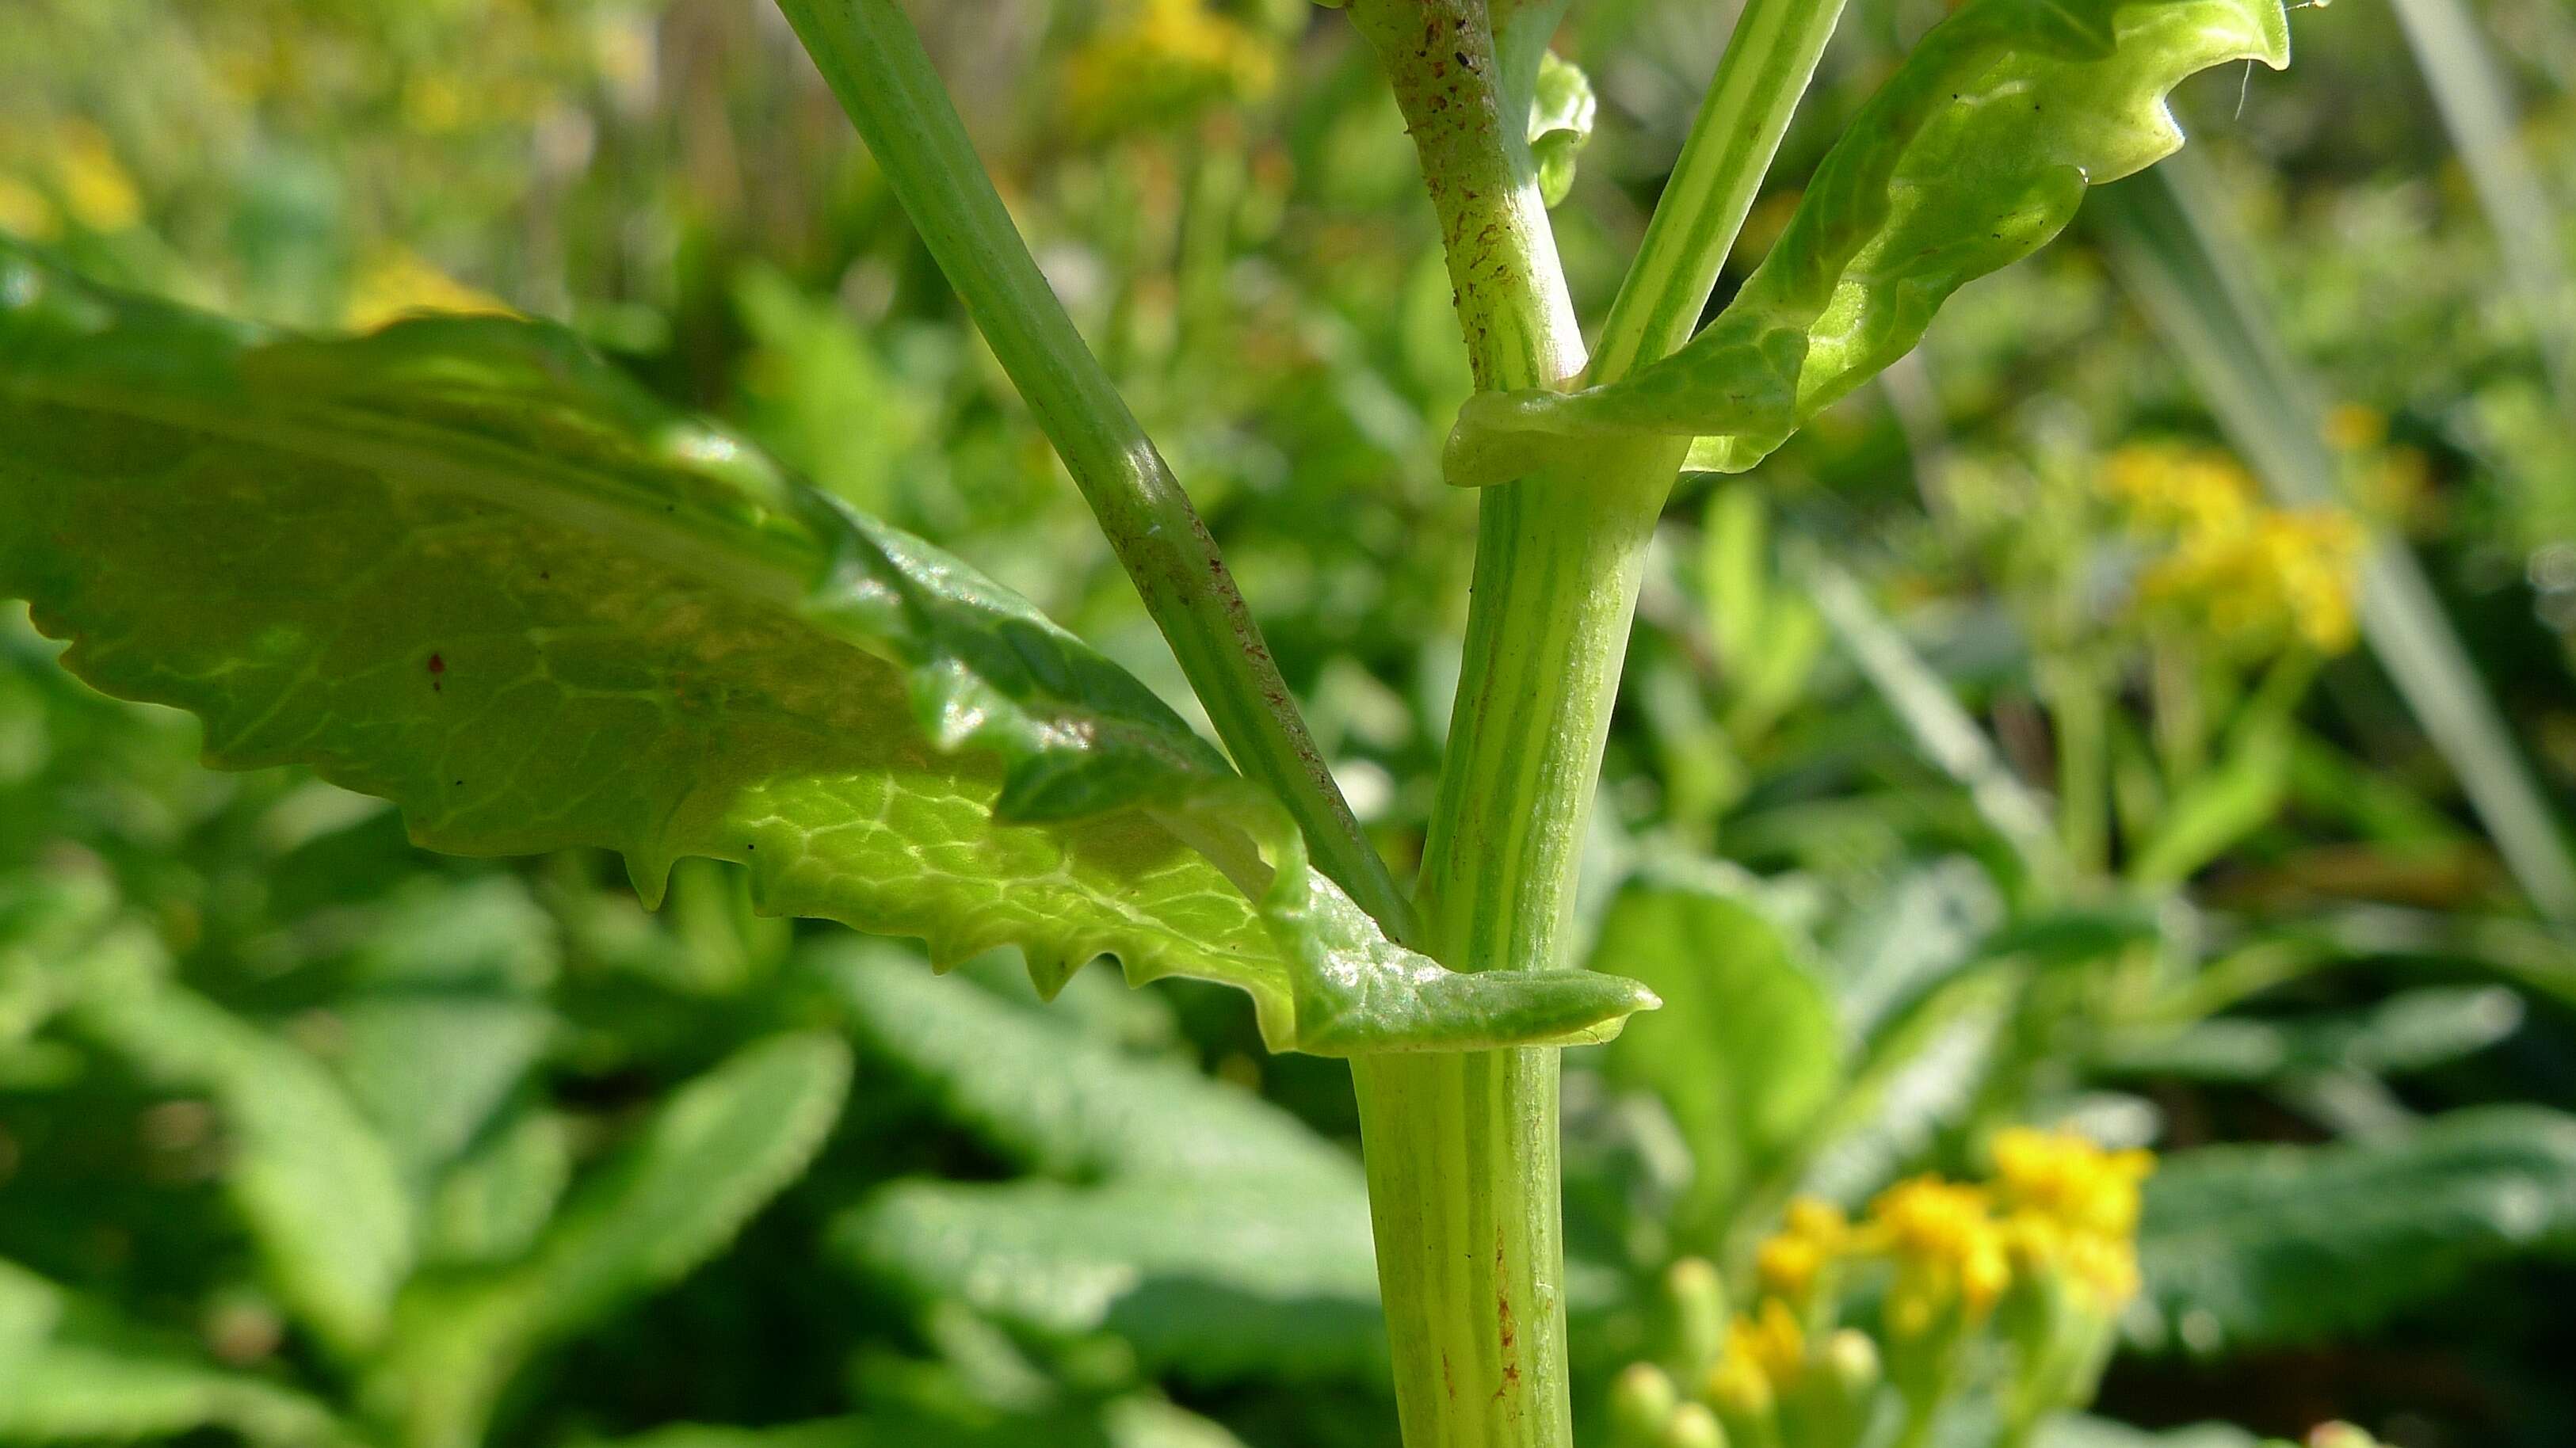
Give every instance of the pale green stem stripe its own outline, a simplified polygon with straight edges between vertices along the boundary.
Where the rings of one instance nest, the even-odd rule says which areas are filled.
[[[1576,476],[1548,474],[1485,492],[1461,680],[1417,897],[1428,948],[1457,969],[1539,969],[1569,966],[1571,900],[1649,540],[1687,444],[1679,438],[1604,447]],[[1562,1448],[1571,1441],[1564,1362],[1555,1052],[1516,1052],[1367,1060],[1355,1064],[1407,1448]],[[1566,386],[1585,361],[1513,96],[1562,4],[1493,9],[1512,29],[1507,55],[1497,57],[1479,0],[1353,0],[1352,14],[1390,70],[1441,226],[1476,385],[1488,389]],[[1719,72],[1724,99],[1704,112],[1650,234],[1654,268],[1622,315],[1678,319],[1650,329],[1613,317],[1624,366],[1678,345],[1697,316],[1841,4],[1836,0],[1756,0]]]
[[[2323,409],[2314,384],[2293,362],[2265,318],[2241,244],[2219,230],[2196,165],[2186,153],[2097,195],[2091,210],[2124,285],[2196,377],[2204,399],[2269,488],[2289,503],[2310,506],[2343,502],[2336,461],[2323,443]],[[2576,864],[2553,813],[2419,565],[2402,542],[2381,532],[2374,537],[2359,584],[2362,633],[2435,746],[2448,762],[2516,880],[2542,916],[2576,924]]]
[[[1679,348],[1693,330],[1843,10],[1843,0],[1748,0],[1735,25],[1713,81],[1606,323],[1590,381],[1608,383]]]
[[[1426,949],[1459,970],[1564,966],[1561,934],[1635,589],[1634,561],[1671,475],[1627,486],[1621,526],[1604,530],[1601,496],[1588,479],[1545,480],[1492,492],[1482,502],[1472,606],[1458,697],[1418,894]],[[1406,1448],[1571,1448],[1558,1147],[1558,1052],[1542,1049],[1364,1059],[1354,1063],[1379,1264]],[[1511,10],[1511,55],[1498,53],[1485,0],[1354,0],[1350,14],[1385,62],[1423,165],[1479,387],[1557,386],[1582,367],[1582,348],[1506,69],[1532,71],[1563,0]]]
[[[1409,905],[1348,809],[1214,543],[1190,501],[1067,315],[1010,219],[914,29],[896,0],[778,0],[781,8],[863,138],[893,191],[1074,478],[1238,766],[1279,795],[1301,828],[1317,865],[1400,940],[1412,934]]]

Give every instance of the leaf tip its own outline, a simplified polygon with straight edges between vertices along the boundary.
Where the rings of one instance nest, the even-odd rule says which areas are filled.
[[[627,850],[622,856],[631,886],[644,908],[649,911],[659,911],[667,892],[670,874],[675,862],[670,856],[657,852],[649,855],[639,850]]]

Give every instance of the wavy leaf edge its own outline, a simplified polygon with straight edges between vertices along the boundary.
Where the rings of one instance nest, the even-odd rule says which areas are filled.
[[[1077,931],[1061,952],[1023,942],[923,936],[941,970],[999,942],[1021,946],[1034,986],[1050,998],[1085,960],[1114,954],[1131,987],[1176,974],[1243,988],[1269,1049],[1331,1055],[1591,1044],[1613,1038],[1627,1015],[1659,1004],[1641,984],[1588,971],[1455,972],[1398,944],[1308,860],[1302,838],[1278,801],[1237,773],[1148,689],[1021,598],[940,549],[795,481],[730,433],[672,411],[558,325],[512,317],[418,316],[351,338],[315,338],[254,327],[85,282],[32,247],[0,238],[0,397],[275,448],[283,415],[295,449],[315,462],[370,469],[398,487],[457,494],[630,547],[758,602],[897,668],[915,721],[938,754],[997,757],[1006,773],[992,816],[999,823],[1054,823],[1135,808],[1205,857],[1243,896],[1278,955],[1279,975],[1221,973],[1165,958],[1108,925]],[[537,848],[594,845],[618,851],[647,906],[657,905],[672,864],[686,856],[745,865],[762,913],[829,918],[866,932],[870,920],[799,898],[781,867],[736,845],[668,839],[564,839]],[[461,370],[498,361],[518,370],[544,423],[596,455],[548,456],[509,432],[512,416],[477,415],[473,395],[440,391]],[[37,629],[69,645],[60,662],[99,689],[199,713],[170,692],[125,687],[91,667],[88,632],[31,597]],[[389,794],[328,759],[228,750],[209,738],[207,763],[234,770],[294,762],[361,793]],[[457,854],[527,853],[447,836],[416,800],[394,798],[416,843]],[[430,427],[381,410],[389,378],[409,402],[447,409]],[[223,379],[212,404],[177,386],[190,368]]]
[[[1691,439],[1690,468],[1731,473],[1751,469],[1816,413],[1912,349],[1938,308],[1959,286],[2037,251],[2070,223],[2086,189],[2140,171],[2184,144],[2167,99],[2173,87],[2196,72],[2239,59],[2285,69],[2290,55],[2286,15],[2278,0],[1975,0],[1925,34],[1886,83],[1857,112],[1820,167],[1784,234],[1727,308],[1679,350],[1617,382],[1569,391],[1539,389],[1475,394],[1463,407],[1443,453],[1447,480],[1465,488],[1503,484],[1580,456],[1606,438],[1660,435]],[[2073,122],[2029,123],[2018,170],[1989,154],[1973,172],[1990,190],[1933,192],[1954,168],[1933,166],[1923,178],[1904,174],[1918,147],[1957,151],[1988,108],[2047,94],[2051,83],[2086,106]],[[1931,240],[1901,234],[1928,212],[1952,209]],[[2090,141],[2099,148],[2081,157],[2065,153]]]

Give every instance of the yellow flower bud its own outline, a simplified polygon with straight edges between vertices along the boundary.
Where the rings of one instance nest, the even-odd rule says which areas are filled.
[[[1778,1299],[1763,1300],[1755,1318],[1738,1317],[1730,1324],[1725,1351],[1726,1359],[1748,1361],[1757,1366],[1774,1390],[1793,1384],[1804,1370],[1806,1351],[1804,1332],[1795,1315]]]
[[[1613,1426],[1621,1442],[1636,1443],[1654,1442],[1681,1403],[1679,1392],[1669,1375],[1651,1363],[1631,1363],[1613,1382],[1608,1409]]]
[[[142,216],[140,192],[108,137],[95,124],[69,119],[58,125],[53,138],[54,165],[64,211],[86,231],[111,234],[134,226]]]
[[[1803,1300],[1825,1263],[1824,1253],[1812,1242],[1800,1237],[1783,1235],[1765,1240],[1757,1250],[1756,1269],[1763,1289],[1770,1294],[1793,1301]]]
[[[61,218],[52,201],[44,192],[16,177],[0,174],[0,231],[39,241],[52,240],[61,234]]]
[[[1827,1339],[1821,1357],[1824,1369],[1840,1395],[1851,1400],[1863,1399],[1877,1388],[1883,1377],[1883,1366],[1875,1343],[1865,1334],[1853,1328],[1836,1329]]]
[[[1717,1269],[1703,1258],[1681,1258],[1667,1269],[1663,1287],[1671,1316],[1675,1346],[1681,1368],[1687,1376],[1704,1372],[1722,1351],[1729,1314],[1725,1284]]]
[[[1727,1448],[1729,1438],[1719,1421],[1705,1404],[1690,1402],[1681,1405],[1671,1416],[1657,1442],[1657,1448]]]
[[[1776,1398],[1773,1388],[1759,1366],[1748,1359],[1729,1353],[1711,1370],[1704,1388],[1708,1400],[1727,1418],[1739,1420],[1757,1420],[1768,1417],[1774,1410]]]

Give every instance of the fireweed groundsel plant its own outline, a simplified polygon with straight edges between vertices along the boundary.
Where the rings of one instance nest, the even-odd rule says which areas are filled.
[[[1403,1433],[1409,1448],[1546,1448],[1571,1442],[1558,1167],[1558,1051],[1611,1038],[1652,993],[1572,960],[1572,891],[1647,543],[1679,470],[1750,470],[1812,416],[1908,352],[1952,291],[2037,249],[2069,224],[2087,188],[2140,170],[2181,144],[2163,97],[2188,74],[2233,61],[2288,61],[2278,0],[1970,0],[1931,30],[1852,118],[1764,263],[1706,326],[1701,312],[1841,10],[1839,0],[1749,0],[1620,293],[1587,353],[1549,228],[1592,114],[1589,86],[1548,48],[1567,0],[1349,0],[1349,18],[1380,57],[1418,153],[1477,387],[1447,447],[1450,481],[1485,490],[1458,702],[1418,880],[1401,885],[1352,818],[1206,527],[1038,272],[896,0],[780,0],[916,228],[1063,459],[1205,708],[1221,751],[1121,669],[959,560],[808,488],[729,435],[665,408],[553,326],[498,315],[418,318],[345,339],[285,335],[88,285],[28,247],[0,250],[0,578],[96,687],[199,715],[211,760],[233,768],[292,761],[401,807],[418,842],[465,855],[613,848],[647,902],[693,857],[743,866],[758,909],[924,939],[941,965],[1013,945],[1041,994],[1101,953],[1137,983],[1178,975],[1241,988],[1270,1047],[1350,1059]],[[2126,1294],[2139,1161],[2052,1138],[2005,1136],[1989,1186],[1904,1182],[1854,1225],[1806,1204],[1760,1252],[1761,1296],[1685,1363],[1700,1420],[1755,1445],[1851,1442],[1883,1380],[1918,1437],[1976,1342],[2013,1343],[2006,1435],[2087,1393]],[[1099,111],[1148,52],[1196,55],[1186,86],[1267,87],[1269,70],[1195,6],[1149,3],[1100,41],[1077,74]],[[341,1349],[364,1349],[386,1324],[359,1309],[323,1316]],[[1876,1335],[1843,1323],[1839,1303],[1871,1276]]]

